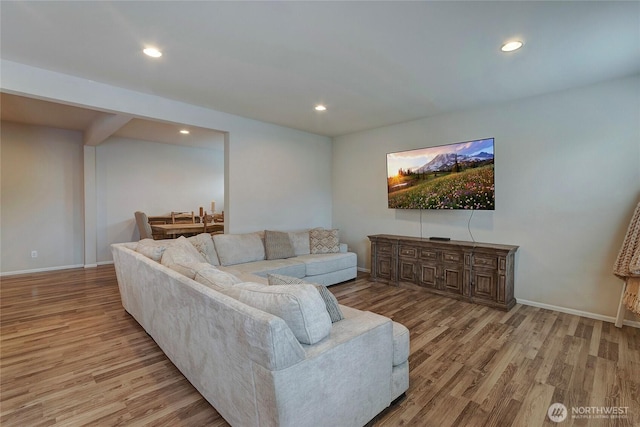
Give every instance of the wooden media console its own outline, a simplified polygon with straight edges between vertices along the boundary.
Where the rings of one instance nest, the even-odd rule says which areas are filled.
[[[463,241],[439,241],[422,238],[382,234],[368,236],[371,242],[371,279],[391,285],[425,290],[442,295],[493,307],[507,311],[515,305],[514,287],[515,254],[519,246]]]

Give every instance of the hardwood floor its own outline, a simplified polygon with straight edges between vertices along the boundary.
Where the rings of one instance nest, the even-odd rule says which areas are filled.
[[[640,426],[640,329],[628,327],[617,329],[613,324],[518,304],[508,313],[415,291],[369,282],[364,274],[356,280],[329,288],[343,304],[385,315],[406,325],[411,330],[410,387],[405,398],[384,412],[372,424],[376,426],[554,426],[547,416],[548,407],[555,402],[566,405],[569,417],[560,426]],[[121,307],[113,266],[101,266],[96,269],[78,269],[1,278],[0,423],[3,427],[63,425],[126,426],[224,426],[228,425],[175,368],[140,326]],[[626,412],[621,419],[603,418],[602,412],[614,407]],[[572,410],[581,411],[582,418],[572,418]],[[585,411],[591,411],[591,419],[586,418]]]

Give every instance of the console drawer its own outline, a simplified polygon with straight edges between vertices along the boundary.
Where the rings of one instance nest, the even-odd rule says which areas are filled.
[[[401,257],[412,258],[416,258],[417,256],[417,249],[416,247],[408,246],[401,245],[399,248],[399,254]]]
[[[459,252],[451,252],[443,251],[443,261],[446,262],[457,263],[461,263],[462,261],[462,256],[463,254]]]
[[[420,252],[420,258],[423,259],[432,260],[436,260],[437,258],[437,253],[435,250],[425,249],[421,249]]]
[[[392,245],[390,244],[378,244],[376,247],[376,251],[378,254],[391,255],[392,251]]]
[[[473,265],[476,267],[481,267],[485,268],[498,269],[498,264],[497,257],[486,254],[475,254],[473,258]]]

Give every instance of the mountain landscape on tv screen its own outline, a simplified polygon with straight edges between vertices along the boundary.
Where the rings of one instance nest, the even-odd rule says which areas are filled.
[[[422,166],[412,171],[416,173],[421,173],[439,171],[451,171],[457,164],[463,167],[468,167],[475,164],[486,163],[489,161],[493,161],[493,154],[485,152],[482,152],[477,154],[469,156],[461,154],[454,153],[438,154],[434,159]]]
[[[388,207],[402,209],[466,209],[495,210],[493,140],[489,139],[449,145],[389,154],[387,159],[394,155],[394,160],[401,159],[416,161],[420,159],[430,159],[420,166],[412,166],[400,167],[395,174],[388,171]],[[486,148],[482,150],[474,150],[474,144],[478,149],[481,144]]]

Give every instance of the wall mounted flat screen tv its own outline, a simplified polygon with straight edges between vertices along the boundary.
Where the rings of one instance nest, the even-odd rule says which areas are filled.
[[[388,207],[398,209],[458,209],[495,210],[494,147],[494,137],[470,141],[425,148],[389,153],[387,155],[387,179]]]

